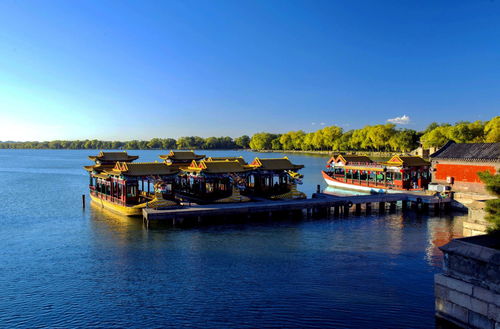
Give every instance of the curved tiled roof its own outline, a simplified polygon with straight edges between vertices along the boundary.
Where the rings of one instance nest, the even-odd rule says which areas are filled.
[[[237,160],[229,161],[231,160],[217,161],[209,161],[203,160],[199,162],[193,161],[190,166],[186,168],[182,168],[183,171],[193,172],[197,172],[202,171],[206,173],[216,174],[231,173],[237,173],[249,170],[244,166]]]
[[[171,151],[166,155],[162,155],[158,156],[162,159],[179,160],[197,160],[201,159],[205,157],[205,155],[202,155],[196,154],[192,151]]]
[[[129,153],[125,152],[105,152],[101,151],[97,156],[91,156],[87,157],[91,160],[96,161],[96,160],[103,161],[132,161],[138,159],[138,156],[132,156],[127,154]]]
[[[453,159],[471,161],[500,161],[500,143],[457,143],[450,141],[439,150],[431,155],[431,159]]]
[[[168,165],[163,162],[150,162],[134,163],[118,162],[113,169],[105,172],[112,174],[118,175],[123,174],[128,176],[132,176],[169,175],[178,173],[180,169]]]
[[[343,160],[341,159],[345,160],[345,163],[371,163],[373,162],[368,156],[351,154],[346,154],[348,155],[338,155],[336,159],[336,161]]]
[[[205,160],[208,161],[238,161],[240,164],[245,165],[247,164],[243,157],[241,156],[237,157],[210,157]]]
[[[258,158],[257,156],[251,164],[251,166],[258,169],[269,170],[296,170],[300,169],[304,167],[303,165],[296,165],[291,163],[287,157],[279,158]]]

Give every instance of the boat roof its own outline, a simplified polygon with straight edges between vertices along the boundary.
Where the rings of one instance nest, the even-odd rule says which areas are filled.
[[[251,167],[264,170],[296,170],[304,168],[304,165],[300,165],[292,164],[290,160],[286,157],[280,158],[260,158],[256,157],[250,165]]]
[[[107,170],[106,173],[113,175],[138,176],[146,176],[167,175],[171,175],[176,174],[180,171],[177,167],[173,167],[168,165],[163,162],[143,162],[137,163],[117,162],[115,166],[112,170]]]
[[[246,166],[242,165],[238,160],[228,160],[212,161],[202,160],[198,162],[193,160],[189,166],[182,168],[183,171],[192,172],[201,172],[213,174],[234,173],[244,172],[250,169]]]
[[[185,160],[183,161],[190,160],[199,160],[205,157],[205,155],[202,155],[194,153],[194,151],[175,151],[171,150],[168,154],[158,156],[162,159],[167,160]]]
[[[339,154],[335,160],[336,162],[341,161],[345,164],[356,162],[357,163],[371,163],[373,162],[369,157],[364,155],[348,154],[345,155]]]
[[[247,165],[247,163],[242,156],[238,156],[240,157],[209,157],[205,160],[208,161],[223,161],[227,160],[232,161],[237,161],[241,164],[243,165]]]
[[[131,161],[135,160],[139,158],[139,156],[136,156],[128,155],[128,153],[124,151],[122,152],[105,152],[101,151],[98,155],[94,156],[88,156],[89,159],[93,161],[115,162],[118,161]]]
[[[419,156],[412,156],[396,155],[386,162],[381,163],[388,166],[405,167],[426,166],[430,166],[430,162],[426,160]]]

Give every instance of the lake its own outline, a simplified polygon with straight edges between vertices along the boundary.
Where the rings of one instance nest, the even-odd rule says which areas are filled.
[[[174,327],[231,328],[239,327],[430,328],[435,326],[434,312],[433,275],[441,271],[442,255],[437,247],[462,234],[462,215],[429,216],[398,212],[394,214],[361,216],[338,219],[291,220],[287,218],[184,229],[161,227],[144,230],[141,218],[125,218],[89,206],[82,210],[81,195],[88,192],[88,176],[81,166],[93,164],[86,156],[96,154],[97,150],[0,150],[1,241],[0,262],[0,328],[66,328],[81,327],[114,328],[132,327],[143,328]],[[288,154],[292,162],[304,165],[304,184],[298,188],[310,195],[318,184],[325,187],[319,171],[325,166],[327,156]],[[202,151],[209,156],[233,156],[241,154],[248,161],[256,157],[279,157],[279,153],[262,154],[246,151]],[[166,151],[128,151],[133,155],[140,155],[139,161],[153,161]]]

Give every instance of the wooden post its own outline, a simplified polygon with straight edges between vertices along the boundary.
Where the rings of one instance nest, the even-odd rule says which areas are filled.
[[[366,203],[365,208],[366,206],[365,211],[366,209],[366,214],[370,214],[371,212],[371,203]]]
[[[403,211],[407,210],[408,206],[408,202],[405,200],[403,200],[402,203],[402,209]]]
[[[84,210],[85,208],[85,194],[82,194],[82,206]]]
[[[356,204],[355,207],[355,212],[358,216],[361,212],[361,204]]]
[[[338,205],[335,205],[334,208],[334,216],[337,217],[339,216],[340,210]]]
[[[380,213],[384,213],[385,211],[385,202],[379,202],[379,211]]]
[[[343,213],[344,217],[348,217],[349,213],[349,207],[347,204],[343,206],[344,214]]]
[[[396,210],[396,202],[390,202],[390,211],[392,211],[392,212]]]

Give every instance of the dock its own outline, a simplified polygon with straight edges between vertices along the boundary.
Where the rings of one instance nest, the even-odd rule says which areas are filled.
[[[321,193],[314,193],[312,198],[293,200],[284,200],[278,201],[270,200],[254,201],[250,202],[185,206],[172,209],[161,209],[143,208],[143,222],[148,226],[151,221],[158,221],[170,223],[174,226],[201,223],[206,218],[236,216],[240,218],[250,218],[257,215],[271,216],[276,213],[283,214],[301,213],[308,218],[315,216],[348,216],[351,208],[359,215],[363,208],[366,213],[371,213],[374,204],[380,213],[384,213],[389,205],[389,211],[394,211],[399,201],[403,210],[410,209],[416,211],[427,211],[432,207],[435,212],[449,209],[451,199],[433,196],[404,193],[346,196],[337,196]]]

